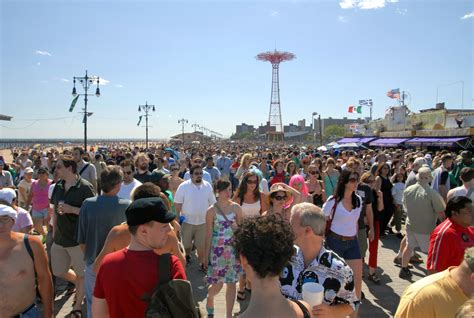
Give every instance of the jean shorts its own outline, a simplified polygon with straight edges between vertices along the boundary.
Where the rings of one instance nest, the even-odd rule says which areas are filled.
[[[37,219],[47,219],[48,215],[48,209],[46,208],[47,209],[37,210],[32,210],[32,218]]]
[[[328,235],[325,241],[326,247],[334,252],[345,260],[352,260],[361,259],[360,249],[357,238],[350,240],[344,241],[332,235]]]

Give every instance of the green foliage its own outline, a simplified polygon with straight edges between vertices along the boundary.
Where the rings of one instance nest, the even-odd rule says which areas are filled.
[[[330,125],[324,128],[324,138],[337,137],[343,137],[345,134],[345,130],[344,126],[340,125]]]

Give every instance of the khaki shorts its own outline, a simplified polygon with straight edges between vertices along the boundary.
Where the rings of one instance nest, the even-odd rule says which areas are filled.
[[[63,247],[53,242],[51,249],[51,265],[52,271],[54,276],[60,276],[64,274],[69,270],[72,264],[74,271],[78,277],[84,277],[85,262],[83,259],[84,255],[79,245],[74,247]]]
[[[362,259],[364,259],[367,251],[368,249],[368,244],[367,229],[365,228],[358,230],[358,232],[357,237],[361,255]]]
[[[423,234],[415,233],[409,230],[406,230],[407,244],[410,249],[413,250],[417,247],[419,247],[422,252],[427,253],[429,248],[430,240],[430,235],[428,234]]]
[[[182,225],[181,229],[182,241],[185,249],[189,251],[193,245],[193,241],[197,249],[205,249],[206,228],[206,224],[194,225],[184,222]]]

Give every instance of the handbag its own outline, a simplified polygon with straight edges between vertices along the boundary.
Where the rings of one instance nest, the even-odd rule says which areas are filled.
[[[331,230],[332,221],[334,217],[336,209],[338,203],[336,199],[334,197],[335,203],[331,211],[331,213],[329,219],[327,220],[326,221],[325,235],[327,236],[331,231],[330,228]]]

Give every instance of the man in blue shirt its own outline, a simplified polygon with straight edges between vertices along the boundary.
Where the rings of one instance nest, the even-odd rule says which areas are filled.
[[[230,167],[232,163],[231,159],[230,158],[226,156],[226,152],[225,151],[221,151],[221,156],[217,159],[216,164],[217,169],[219,170],[222,176],[230,177]]]

